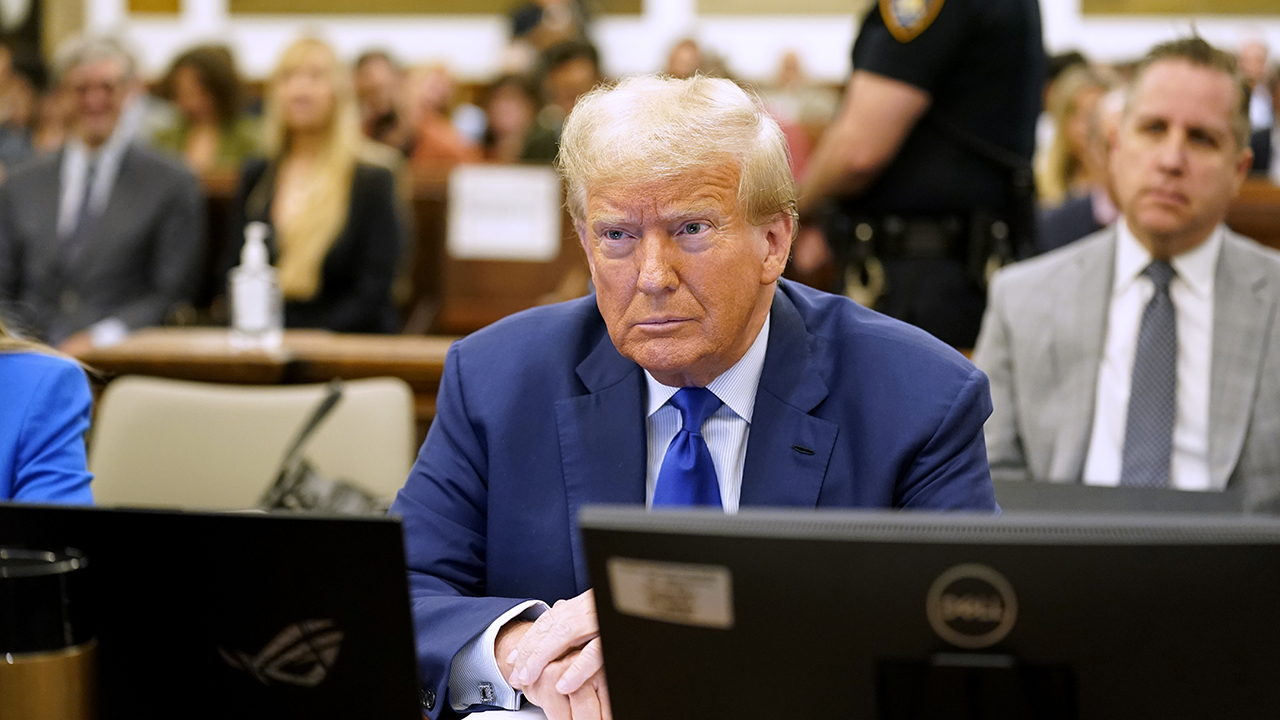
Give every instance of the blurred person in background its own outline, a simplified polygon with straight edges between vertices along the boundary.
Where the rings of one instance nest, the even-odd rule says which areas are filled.
[[[1255,156],[1252,172],[1260,176],[1269,178],[1273,184],[1280,185],[1280,123],[1276,123],[1272,127],[1254,131],[1251,138],[1251,143]],[[1276,115],[1280,116],[1280,68],[1276,68],[1267,80]]]
[[[992,476],[1055,482],[1238,493],[1247,511],[1280,513],[1280,347],[1280,253],[1228,230],[1223,220],[1250,166],[1248,90],[1232,56],[1196,37],[1159,44],[1140,64],[1131,85],[1111,155],[1111,172],[1121,219],[1111,227],[1050,254],[1010,266],[996,274],[974,361],[990,378],[994,411],[985,425]]]
[[[797,179],[803,179],[812,150],[833,118],[839,102],[839,96],[829,88],[812,81],[805,72],[799,54],[791,49],[783,54],[774,82],[762,93],[762,98],[771,115],[776,119],[786,135],[792,158],[793,171]]]
[[[987,267],[1030,251],[1035,221],[1031,163],[1045,67],[1038,0],[881,0],[866,13],[852,52],[853,68],[841,111],[815,150],[801,188],[801,221],[824,225],[839,289],[890,316],[917,325],[956,348],[973,347],[985,305]],[[797,238],[796,259],[822,258],[804,247],[815,236],[802,234]]]
[[[243,88],[230,50],[224,45],[204,45],[189,49],[175,59],[160,86],[160,94],[176,106],[177,115],[171,123],[157,131],[152,138],[153,146],[182,160],[196,173],[215,171],[238,171],[245,161],[261,153],[259,132],[256,123],[243,112]]]
[[[264,130],[266,158],[247,162],[231,213],[230,234],[223,269],[238,265],[246,223],[259,220],[273,228],[268,240],[271,262],[276,266],[285,304],[285,326],[291,328],[323,328],[342,332],[391,333],[400,327],[392,298],[392,284],[407,233],[398,209],[395,175],[387,164],[387,149],[363,138],[350,73],[326,42],[306,37],[288,46],[268,84]]]
[[[526,161],[548,163],[553,162],[558,151],[560,133],[564,120],[575,105],[578,98],[603,80],[597,49],[588,41],[579,39],[563,42],[549,48],[541,55],[537,77],[543,103],[534,126],[528,135],[521,159]]]
[[[92,399],[88,380],[83,369],[74,360],[54,354],[47,346],[17,338],[0,322],[0,392],[5,400],[0,403],[0,500],[47,503],[92,504],[91,475],[87,469],[84,435],[89,430]]]
[[[453,165],[465,162],[478,162],[481,158],[481,151],[477,144],[460,131],[450,114],[455,92],[455,85],[447,68],[440,63],[411,69],[406,82],[407,114],[415,131],[410,161],[415,169],[420,170]]]
[[[1103,180],[1090,174],[1102,168],[1089,161],[1090,144],[1089,127],[1097,103],[1109,90],[1109,84],[1099,72],[1088,66],[1076,66],[1067,70],[1054,83],[1048,97],[1048,110],[1053,120],[1055,130],[1052,142],[1044,154],[1036,157],[1036,185],[1042,207],[1057,207],[1069,199],[1085,195]]]
[[[1096,102],[1087,122],[1087,144],[1081,159],[1083,175],[1090,178],[1088,186],[1056,207],[1041,209],[1038,213],[1038,230],[1036,236],[1036,254],[1046,252],[1091,234],[1113,223],[1119,217],[1119,211],[1112,198],[1109,165],[1111,139],[1117,131],[1123,109],[1125,94],[1123,89],[1115,89]]]
[[[371,50],[360,55],[353,66],[356,97],[359,104],[362,130],[366,137],[400,150],[407,158],[412,153],[414,129],[410,123],[405,122],[400,105],[404,94],[405,72],[399,64],[386,50]]]
[[[76,38],[59,54],[58,79],[72,102],[72,132],[62,152],[35,160],[13,171],[0,189],[0,312],[26,335],[38,337],[72,355],[117,342],[133,329],[161,324],[172,312],[190,301],[204,257],[205,202],[196,179],[183,165],[132,142],[130,133],[120,125],[122,112],[135,81],[133,57],[116,41],[102,38]]]
[[[703,54],[699,45],[694,38],[684,38],[676,43],[669,52],[663,73],[673,77],[682,79],[691,77],[703,67]]]
[[[33,131],[36,125],[42,95],[48,90],[48,76],[46,67],[38,52],[19,47],[10,53],[10,69],[2,80],[6,117],[0,124],[0,181],[5,172],[34,157],[36,150],[33,144]]]
[[[483,154],[485,160],[497,163],[514,163],[520,160],[527,136],[533,125],[538,107],[536,93],[527,78],[521,75],[508,74],[500,77],[487,88],[482,104],[487,118],[486,128],[483,138]]]
[[[36,111],[31,136],[31,142],[34,152],[38,155],[52,153],[61,149],[71,131],[75,109],[75,103],[70,93],[65,90],[61,84],[54,82],[37,98]]]
[[[1249,84],[1251,92],[1249,99],[1249,112],[1251,127],[1254,131],[1271,128],[1276,123],[1272,97],[1267,84],[1267,61],[1269,52],[1267,46],[1263,41],[1255,39],[1244,43],[1239,50],[1238,59],[1240,71]]]
[[[585,37],[587,13],[583,0],[531,0],[519,4],[513,8],[510,14],[511,41],[504,52],[501,64],[503,72],[518,73],[528,73],[534,70],[540,54],[555,45],[566,41]]]

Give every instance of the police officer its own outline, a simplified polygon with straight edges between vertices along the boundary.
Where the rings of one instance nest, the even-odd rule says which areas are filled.
[[[811,222],[821,216],[831,252],[850,295],[888,314],[920,326],[955,347],[973,347],[985,305],[985,278],[989,263],[1019,255],[1018,245],[1028,245],[1034,226],[1034,195],[1030,169],[1045,66],[1038,0],[881,0],[866,16],[853,49],[853,71],[840,114],[817,147],[802,186],[801,219]],[[815,254],[797,246],[797,261]],[[798,242],[816,242],[810,234]]]

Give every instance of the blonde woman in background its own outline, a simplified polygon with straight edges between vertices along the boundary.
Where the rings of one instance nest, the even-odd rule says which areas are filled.
[[[1047,105],[1055,127],[1053,141],[1045,153],[1036,158],[1035,168],[1037,188],[1042,206],[1053,207],[1060,205],[1070,197],[1088,194],[1091,188],[1105,179],[1090,177],[1086,156],[1090,151],[1089,124],[1098,101],[1109,91],[1111,83],[1097,70],[1086,66],[1077,66],[1068,70],[1055,82],[1047,100]]]
[[[269,83],[264,128],[265,160],[251,161],[245,165],[233,211],[225,268],[238,264],[247,221],[265,221],[272,229],[269,239],[272,263],[276,266],[285,299],[285,327],[322,328],[343,332],[386,333],[398,331],[399,321],[392,299],[392,286],[405,237],[404,224],[397,210],[396,180],[387,156],[393,152],[363,138],[350,73],[327,44],[311,37],[297,41],[286,50]]]
[[[92,504],[91,476],[87,469],[84,435],[88,429],[92,399],[87,378],[82,368],[74,361],[55,354],[48,347],[15,338],[0,321],[0,500],[48,503]]]

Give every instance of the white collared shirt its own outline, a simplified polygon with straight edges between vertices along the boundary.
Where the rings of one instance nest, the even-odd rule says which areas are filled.
[[[96,152],[89,149],[78,137],[72,136],[67,140],[60,167],[59,211],[57,221],[58,237],[67,238],[74,229],[85,193],[89,193],[91,212],[99,216],[109,202],[121,161],[129,142],[123,135],[113,135]],[[91,161],[97,164],[92,188],[85,187],[87,173]]]
[[[724,403],[703,424],[702,434],[707,443],[715,467],[723,509],[729,515],[738,511],[748,436],[755,398],[765,359],[770,320],[768,315],[759,333],[743,357],[728,370],[709,383],[707,388]],[[646,432],[648,451],[646,493],[646,504],[651,507],[657,478],[668,447],[682,426],[680,411],[667,402],[680,388],[663,385],[645,370],[648,393]]]
[[[1225,229],[1220,225],[1198,247],[1170,259],[1176,274],[1170,285],[1170,295],[1176,312],[1177,350],[1176,412],[1171,463],[1171,487],[1183,490],[1223,490],[1210,485],[1208,458],[1208,427],[1215,275]],[[1093,425],[1083,475],[1085,484],[1113,486],[1119,485],[1132,375],[1142,314],[1154,293],[1154,284],[1141,274],[1153,258],[1135,237],[1123,219],[1118,222],[1114,275],[1103,352],[1097,380]]]
[[[771,312],[752,344],[741,359],[706,387],[725,403],[704,423],[702,430],[715,466],[724,512],[736,514],[739,504],[749,429],[757,390],[766,355]],[[547,610],[546,603],[527,601],[512,608],[460,649],[451,662],[449,684],[450,705],[458,712],[479,703],[513,710],[518,708],[521,697],[501,676],[494,653],[495,638],[504,624],[513,619],[533,620]],[[681,427],[680,412],[666,402],[680,389],[661,384],[646,370],[648,403],[646,419],[647,456],[646,505],[651,506],[657,476],[667,449]]]

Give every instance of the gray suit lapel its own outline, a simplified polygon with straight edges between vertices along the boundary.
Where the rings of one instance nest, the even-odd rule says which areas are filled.
[[[1267,277],[1250,258],[1253,253],[1242,244],[1253,242],[1228,231],[1224,240],[1215,275],[1209,421],[1209,465],[1211,485],[1216,488],[1224,488],[1241,452],[1253,407],[1266,343],[1266,329],[1271,327],[1274,302],[1264,291],[1269,281]]]
[[[1052,359],[1054,364],[1051,370],[1062,392],[1054,399],[1061,404],[1056,410],[1060,417],[1047,479],[1081,479],[1091,434],[1098,375],[1107,328],[1107,319],[1114,273],[1115,229],[1105,230],[1105,241],[1099,242],[1078,255],[1069,275],[1056,285]],[[1054,412],[1056,408],[1044,408],[1043,412]]]

